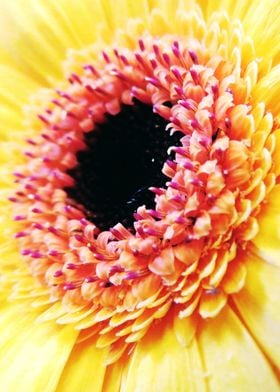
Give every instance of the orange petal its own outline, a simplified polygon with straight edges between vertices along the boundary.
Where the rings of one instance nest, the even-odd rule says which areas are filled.
[[[247,270],[243,263],[237,258],[238,259],[232,261],[228,266],[226,274],[224,278],[221,283],[221,286],[227,294],[230,294],[235,293],[241,290],[241,289],[244,285],[246,277]]]
[[[174,260],[174,256],[173,250],[171,247],[163,249],[159,256],[155,257],[155,258],[149,265],[149,269],[154,273],[158,275],[169,275],[174,273],[175,271]]]
[[[217,315],[225,305],[227,301],[227,296],[222,290],[216,289],[212,289],[214,290],[208,290],[204,291],[201,297],[199,308],[199,313],[202,317],[203,318],[213,317],[217,316]]]

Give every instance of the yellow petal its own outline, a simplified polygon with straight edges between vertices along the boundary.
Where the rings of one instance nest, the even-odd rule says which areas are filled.
[[[24,326],[31,320],[34,322],[35,316],[31,317],[30,312],[21,312],[21,306],[17,303],[12,305],[4,300],[1,304],[0,323],[1,332],[0,335],[0,347],[1,349],[12,341],[13,337],[18,333],[19,328],[24,330]],[[20,324],[13,322],[20,313]],[[23,303],[27,306],[30,304],[27,300]],[[10,326],[7,329],[6,326]],[[4,299],[4,295],[3,298]]]
[[[238,258],[238,256],[237,255],[237,259],[230,263],[228,267],[227,272],[224,278],[221,283],[221,285],[224,291],[228,294],[239,292],[240,290],[244,285],[246,277],[246,268],[243,264]]]
[[[266,391],[275,392],[279,390],[277,380],[266,358],[248,332],[245,327],[230,308],[227,307],[215,318],[204,322],[201,326],[201,333],[199,337],[199,345],[204,357],[205,367],[207,372],[209,389],[216,392],[223,391]]]
[[[259,231],[257,235],[253,240],[253,244],[256,246],[255,252],[269,263],[274,264],[280,267],[280,250],[279,246],[280,236],[280,185],[276,185],[270,193],[267,199],[266,203],[263,207],[258,217]]]
[[[269,264],[255,256],[251,255],[249,256],[244,256],[242,260],[247,269],[247,276],[245,286],[239,293],[234,295],[233,298],[246,324],[267,355],[272,359],[272,361],[280,367],[280,313],[279,309],[280,297],[280,269],[274,266]]]
[[[270,0],[266,1],[261,1],[257,3],[250,1],[250,6],[244,18],[244,29],[246,33],[253,37],[256,44],[256,55],[263,56],[272,59],[277,53],[279,57],[279,25],[280,9],[278,0]],[[236,2],[241,4],[241,1]]]
[[[149,10],[149,4],[148,0],[129,1],[125,0],[118,0],[118,6],[116,7],[116,0],[103,0],[101,2],[104,9],[105,13],[108,23],[113,30],[119,28],[127,23],[128,18],[137,18],[141,17],[145,20],[147,18]]]
[[[117,392],[115,391],[119,389],[122,384],[122,380],[124,364],[128,359],[129,358],[125,357],[124,358],[120,360],[112,365],[107,367],[105,376],[104,377],[103,392]],[[122,390],[124,389],[120,389],[118,390]]]
[[[179,343],[184,347],[188,346],[194,338],[198,322],[198,316],[199,315],[195,314],[189,317],[187,317],[183,319],[179,318],[179,314],[175,314],[177,315],[174,317],[173,326],[175,335]]]
[[[106,370],[105,361],[107,350],[96,348],[95,340],[89,339],[76,345],[72,352],[63,372],[58,386],[56,392],[75,392],[79,391],[88,392],[97,392],[102,390],[104,375]],[[116,389],[117,391],[117,384]]]
[[[29,305],[21,302],[21,306],[10,304],[10,312],[6,312],[5,316],[8,314],[12,315],[14,305],[17,313],[14,317],[6,318],[0,321],[0,326],[1,334],[13,326],[16,326],[9,335],[4,345],[2,345],[0,352],[0,375],[1,389],[4,391],[15,392],[19,390],[23,392],[37,392],[39,391],[50,392],[54,391],[69,355],[77,338],[77,333],[71,326],[63,327],[59,327],[53,323],[48,323],[38,324],[34,320],[38,313],[25,311]]]
[[[257,56],[265,56],[272,58],[275,54],[279,53],[279,38],[277,40],[279,28],[279,16],[280,12],[278,0],[270,0],[257,2],[253,2],[249,0],[236,0],[214,1],[200,0],[199,3],[207,19],[210,19],[213,14],[217,11],[226,11],[232,20],[236,19],[240,19],[244,28],[245,33],[250,35],[256,43]],[[231,33],[234,35],[235,31]]]
[[[265,102],[269,111],[273,112],[273,115],[279,118],[280,105],[279,100],[279,85],[280,69],[280,65],[277,65],[261,79],[256,85],[252,92],[253,102]]]
[[[275,149],[272,155],[273,164],[274,168],[274,171],[277,176],[279,176],[280,172],[280,157],[279,153],[280,147],[280,129],[277,129],[273,134],[275,138]]]
[[[15,140],[15,131],[23,130],[23,106],[27,104],[29,96],[35,92],[38,89],[39,85],[33,78],[9,65],[0,64],[0,115],[1,121],[0,138],[3,139]]]
[[[215,289],[211,290],[206,290],[202,295],[200,302],[199,309],[199,313],[203,318],[214,317],[216,316],[225,305],[227,301],[227,296],[222,290],[218,290]]]
[[[123,391],[130,392],[140,392],[147,391],[151,392],[162,391],[174,391],[178,392],[205,391],[206,387],[204,378],[205,374],[202,365],[200,356],[195,339],[188,346],[184,346],[179,343],[176,337],[171,323],[162,322],[148,332],[146,336],[137,344],[135,351],[130,354],[131,358],[128,366],[126,378],[122,383]]]
[[[22,110],[21,106],[26,103],[26,98],[39,87],[38,83],[37,83],[29,76],[6,65],[0,64],[0,76],[1,80],[0,91],[0,96],[1,102],[14,107],[18,110]]]
[[[0,25],[0,45],[11,57],[13,61],[10,65],[30,75],[43,85],[48,85],[51,80],[61,76],[61,63],[65,60],[66,53],[69,48],[83,48],[95,41],[99,30],[100,21],[105,22],[104,11],[99,3],[90,0],[78,1],[72,1],[62,0],[58,2],[54,0],[45,1],[27,0],[19,0],[11,3],[1,2]]]

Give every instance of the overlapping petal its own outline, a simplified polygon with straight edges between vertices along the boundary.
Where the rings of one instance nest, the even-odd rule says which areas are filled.
[[[2,65],[0,69],[1,129],[1,270],[4,277],[1,288],[3,301],[12,292],[12,303],[3,305],[0,322],[1,336],[1,387],[7,390],[15,390],[20,379],[22,391],[43,391],[109,390],[137,391],[152,389],[187,391],[191,390],[256,389],[278,390],[276,366],[279,362],[279,252],[278,207],[279,145],[279,47],[278,30],[280,11],[277,1],[260,2],[220,1],[115,1],[19,1],[0,3],[0,52]],[[186,284],[182,279],[177,286],[184,294],[177,303],[183,303],[182,308],[169,308],[169,302],[157,302],[166,292],[159,296],[157,282],[152,282],[155,290],[149,294],[149,300],[157,304],[158,317],[148,310],[142,314],[137,309],[132,316],[116,315],[112,309],[93,311],[77,304],[66,311],[59,303],[52,306],[47,290],[32,278],[18,253],[13,235],[17,230],[17,222],[10,223],[12,214],[10,203],[5,201],[14,187],[12,172],[17,165],[22,163],[23,135],[37,135],[41,126],[32,120],[33,110],[40,113],[50,94],[46,90],[32,100],[32,110],[24,108],[30,97],[40,88],[64,86],[62,64],[67,75],[89,61],[98,61],[100,51],[113,45],[134,49],[139,38],[146,30],[154,37],[168,33],[200,40],[211,50],[236,65],[232,73],[243,81],[231,85],[238,111],[232,110],[230,121],[235,126],[230,137],[252,140],[246,147],[233,143],[225,160],[230,177],[227,185],[233,189],[240,186],[245,197],[237,201],[238,219],[231,209],[229,193],[225,194],[211,211],[211,222],[219,232],[224,233],[229,223],[234,221],[243,228],[236,234],[238,249],[221,250],[209,259],[199,259],[197,249],[176,248],[177,262],[184,264],[188,276],[199,261],[199,271],[205,290],[203,296],[198,290],[191,301],[187,301],[198,281],[195,275]],[[148,263],[152,274],[173,282],[176,277],[173,257],[168,249]],[[135,300],[148,300],[145,294],[151,282],[146,281],[141,288],[134,287],[133,296],[126,296],[128,310]],[[205,214],[196,221],[195,235],[207,235],[210,229],[209,217]],[[222,187],[218,171],[214,171],[209,178],[207,191],[220,193]],[[209,58],[210,65],[216,67],[216,76],[225,76],[227,66]],[[102,323],[103,332],[96,343],[96,335],[101,329],[87,329],[99,321],[110,320],[109,327]],[[248,191],[249,161],[251,147],[257,159],[251,170],[251,183]],[[220,113],[225,113],[230,105],[225,96],[218,103]],[[197,118],[206,130],[209,125],[202,107]],[[55,325],[54,318],[60,324],[77,323],[78,327]],[[123,265],[134,265],[130,258],[124,258]],[[211,172],[210,166],[204,168],[203,178]],[[198,307],[200,315],[188,317]],[[190,254],[197,259],[192,265],[188,259]],[[92,298],[92,290],[86,288],[87,298]],[[123,336],[128,336],[129,348],[128,352]],[[184,124],[180,116],[183,109],[179,104],[178,118]],[[42,325],[34,322],[40,314]],[[233,298],[225,306],[227,294]],[[122,322],[118,318],[124,317],[124,327],[118,328]],[[28,127],[23,128],[27,112]],[[25,313],[32,303],[36,308]],[[165,116],[166,109],[156,107]],[[217,284],[223,291],[213,290]],[[103,304],[112,299],[103,297]],[[226,141],[218,147],[223,151]],[[162,197],[162,207],[168,207]],[[105,362],[116,362],[106,367]],[[214,247],[220,244],[216,237]],[[190,94],[199,94],[191,89]]]

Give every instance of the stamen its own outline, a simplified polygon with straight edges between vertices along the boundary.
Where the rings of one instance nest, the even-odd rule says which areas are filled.
[[[52,101],[40,115],[41,135],[33,139],[28,139],[27,164],[14,173],[17,190],[10,198],[19,230],[15,235],[32,274],[51,289],[51,297],[63,301],[61,306],[82,303],[110,314],[99,327],[111,331],[111,311],[123,312],[125,326],[131,309],[143,310],[143,316],[164,317],[159,303],[168,309],[170,305],[181,318],[196,312],[206,318],[215,301],[203,309],[203,301],[217,293],[226,296],[227,285],[222,275],[235,266],[236,248],[244,249],[257,230],[256,218],[266,193],[275,177],[272,155],[264,162],[263,150],[268,156],[269,150],[258,146],[264,122],[261,118],[255,123],[248,120],[251,115],[250,96],[246,105],[235,104],[243,99],[243,71],[233,81],[230,74],[233,64],[214,62],[216,69],[211,69],[211,50],[197,40],[183,40],[168,36],[163,40],[144,35],[139,41],[139,50],[119,49],[106,50],[95,66],[88,64],[71,75],[64,91],[53,92]],[[234,290],[239,291],[243,283],[243,277]],[[262,142],[271,145],[267,133]],[[94,315],[91,325],[101,322]],[[251,133],[257,135],[255,143],[250,140]]]

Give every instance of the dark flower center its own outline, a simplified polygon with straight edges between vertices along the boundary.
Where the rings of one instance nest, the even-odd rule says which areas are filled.
[[[154,113],[151,106],[135,101],[134,106],[123,105],[120,113],[114,116],[108,114],[105,122],[96,126],[93,131],[85,135],[85,139],[88,149],[77,153],[78,165],[69,172],[76,182],[75,187],[66,189],[69,196],[86,208],[87,218],[102,230],[107,230],[119,222],[129,228],[133,228],[133,214],[139,206],[144,205],[148,208],[154,208],[154,195],[148,187],[161,187],[165,185],[167,178],[161,171],[164,163],[168,158],[167,150],[170,146],[178,145],[182,134],[176,133],[171,136],[165,129],[168,122],[158,115]]]

